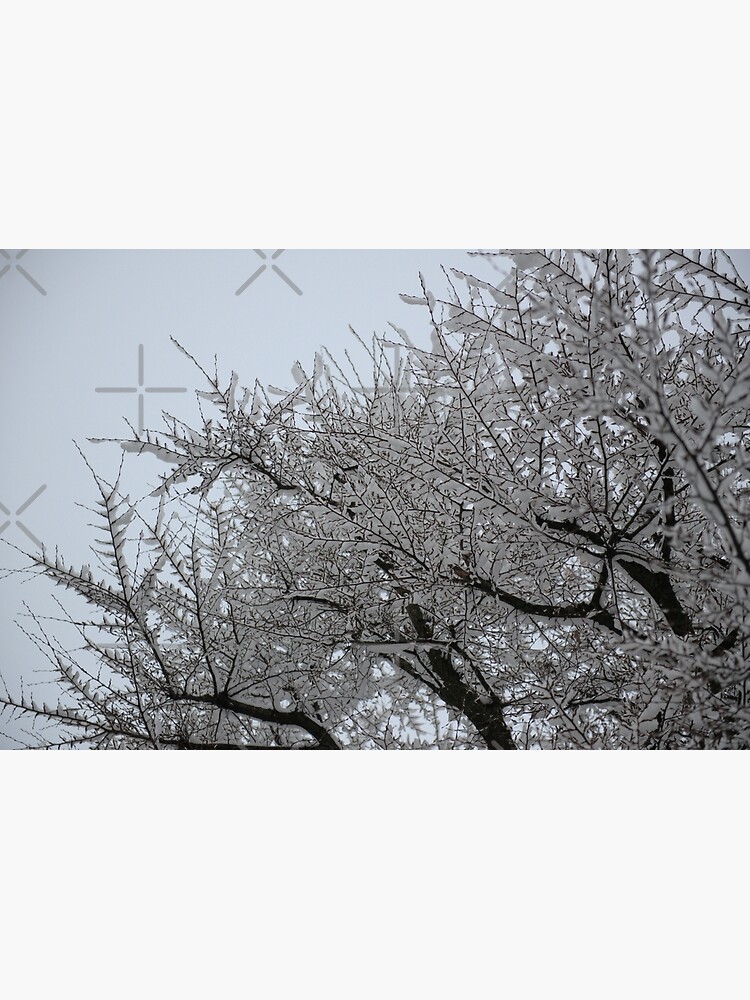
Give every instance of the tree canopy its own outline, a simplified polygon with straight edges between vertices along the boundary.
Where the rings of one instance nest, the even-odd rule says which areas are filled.
[[[55,669],[61,697],[51,706],[5,692],[7,710],[28,717],[37,744],[124,748],[238,749],[455,748],[747,748],[750,732],[747,698],[750,466],[750,291],[726,254],[713,251],[532,251],[484,253],[499,266],[495,283],[459,271],[445,272],[445,288],[409,300],[430,315],[431,345],[417,345],[400,329],[375,338],[370,349],[372,369],[361,376],[323,350],[307,370],[294,364],[295,389],[279,394],[257,384],[244,391],[197,364],[205,381],[196,428],[166,417],[163,430],[136,433],[121,445],[127,453],[150,453],[169,464],[154,492],[153,516],[96,474],[102,532],[95,549],[99,569],[69,566],[59,552],[34,557],[40,572],[82,597],[89,606],[81,650],[67,651],[42,631],[36,639]]]

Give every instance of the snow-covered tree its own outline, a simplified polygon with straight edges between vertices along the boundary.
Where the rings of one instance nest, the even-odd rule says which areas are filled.
[[[748,748],[750,733],[747,699],[750,575],[750,292],[726,254],[710,251],[536,251],[483,254],[499,266],[496,283],[453,270],[439,299],[429,289],[410,301],[428,311],[433,334],[430,349],[414,345],[402,330],[374,340],[371,371],[360,378],[323,352],[308,373],[295,363],[296,389],[279,395],[258,386],[240,393],[236,374],[226,387],[209,371],[197,430],[168,417],[163,432],[146,431],[121,445],[128,452],[148,452],[170,464],[157,489],[158,508],[152,517],[98,477],[106,576],[68,566],[59,554],[37,557],[39,569],[97,609],[80,628],[89,658],[39,634],[64,690],[56,707],[6,695],[9,710],[56,724],[49,745],[67,741],[103,748]]]

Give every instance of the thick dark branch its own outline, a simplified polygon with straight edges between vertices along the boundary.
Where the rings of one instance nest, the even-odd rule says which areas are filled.
[[[470,688],[452,662],[450,652],[431,647],[427,654],[432,669],[441,682],[440,695],[446,703],[469,719],[489,749],[515,750],[516,746],[510,729],[503,718],[503,705],[495,695],[480,696]],[[432,628],[422,608],[416,604],[411,604],[405,609],[419,640],[428,640],[432,639]]]
[[[223,691],[213,695],[190,695],[185,693],[171,692],[174,699],[207,704],[248,717],[273,724],[297,727],[314,737],[322,749],[339,750],[339,745],[324,726],[300,710],[285,711],[249,704],[233,698]]]
[[[611,558],[616,559],[619,566],[652,597],[676,635],[683,637],[691,633],[693,629],[692,619],[682,606],[675,592],[669,575],[661,571],[650,570],[641,563],[630,559],[618,558],[616,550],[617,539],[607,542],[600,534],[580,527],[573,521],[553,521],[539,516],[538,521],[551,528],[581,537],[606,548]],[[672,481],[670,477],[669,486],[664,485],[671,500]],[[674,523],[672,518],[670,529]]]
[[[657,605],[675,634],[681,637],[688,636],[693,630],[692,619],[683,608],[674,590],[669,575],[665,572],[650,570],[641,563],[630,560],[619,559],[619,564],[628,574],[637,583],[650,595]]]
[[[589,618],[611,631],[621,635],[612,613],[599,607],[600,589],[598,585],[591,600],[564,605],[543,604],[529,601],[496,588],[490,583],[471,574],[468,580],[468,585],[489,595],[518,611],[537,617],[552,619],[574,619]]]
[[[324,598],[302,594],[293,593],[285,595],[288,600],[292,601],[319,605],[342,613],[347,613],[349,609],[337,602]]]
[[[580,527],[575,521],[569,520],[555,520],[548,518],[543,515],[537,515],[536,520],[540,525],[548,527],[554,530],[562,531],[585,539],[600,547],[605,547],[605,543],[600,532],[596,532],[591,530]]]
[[[664,529],[662,541],[662,556],[668,564],[671,557],[671,540],[676,524],[674,508],[674,471],[670,468],[665,468],[663,475],[663,486],[665,510],[664,519]]]
[[[736,627],[730,631],[721,642],[710,651],[710,655],[713,657],[719,657],[734,647],[739,637],[739,629]]]
[[[162,746],[173,746],[179,749],[192,751],[209,750],[281,750],[294,749],[285,747],[252,745],[212,741],[203,743],[186,739],[175,739],[171,740],[167,739],[159,738],[158,743]],[[319,745],[314,746],[302,747],[298,749],[320,749]]]

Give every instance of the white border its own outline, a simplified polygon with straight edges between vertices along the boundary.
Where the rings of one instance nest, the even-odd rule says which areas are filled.
[[[338,248],[642,245],[747,246],[748,224],[745,134],[747,9],[738,4],[632,0],[628,4],[468,1],[461,6],[389,0],[359,8],[339,2],[261,4],[134,1],[126,8],[85,0],[56,4],[49,1],[12,5],[5,13],[0,55],[4,66],[3,230],[7,244],[46,247],[245,247],[249,245]]]
[[[16,754],[3,756],[6,819],[1,836],[5,871],[0,933],[4,944],[4,981],[15,985],[12,995],[78,997],[96,987],[109,997],[156,996],[204,997],[273,989],[282,997],[313,993],[332,997],[445,996],[491,994],[629,998],[642,992],[686,998],[736,995],[745,947],[742,913],[750,887],[744,857],[746,764],[740,754],[593,753],[549,754],[265,754],[242,755],[119,754]]]

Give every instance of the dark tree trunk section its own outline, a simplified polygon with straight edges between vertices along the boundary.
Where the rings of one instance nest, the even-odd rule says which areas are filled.
[[[497,697],[492,695],[481,696],[472,689],[453,664],[450,653],[432,648],[427,654],[432,669],[440,682],[439,694],[446,704],[466,717],[475,727],[488,749],[517,750],[510,730],[503,717],[503,705]],[[432,628],[422,608],[415,604],[409,604],[406,610],[418,638],[430,640],[433,636]]]

